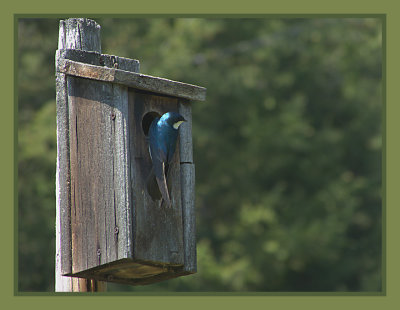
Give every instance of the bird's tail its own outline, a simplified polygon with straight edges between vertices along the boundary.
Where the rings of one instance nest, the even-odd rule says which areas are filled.
[[[153,167],[146,181],[147,190],[149,194],[153,200],[160,200],[161,198],[160,206],[162,206],[164,202],[168,208],[171,207],[171,201],[167,185],[167,181],[166,170],[164,164],[162,164],[162,173],[157,173],[160,175],[158,175],[154,173],[154,169]]]

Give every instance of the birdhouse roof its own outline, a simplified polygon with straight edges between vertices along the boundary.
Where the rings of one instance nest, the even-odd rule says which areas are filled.
[[[76,52],[65,50],[60,52],[62,56],[58,58],[57,71],[67,75],[114,83],[137,89],[191,100],[204,101],[206,97],[206,88],[194,85],[153,76],[125,70],[138,69],[138,61],[136,60],[92,52],[80,51],[78,56]],[[113,63],[110,68],[106,65],[110,65],[110,59],[113,59]],[[119,63],[125,64],[125,68],[120,68]],[[103,63],[105,65],[100,65],[94,64],[96,59],[99,64]],[[93,63],[87,63],[88,58]],[[80,58],[85,61],[80,61]]]

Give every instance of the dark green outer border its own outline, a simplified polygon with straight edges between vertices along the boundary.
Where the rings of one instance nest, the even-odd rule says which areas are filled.
[[[386,61],[386,53],[389,60],[388,70],[384,69],[384,85],[386,81],[387,93],[384,86],[383,94],[388,103],[384,110],[383,120],[385,125],[383,129],[384,136],[383,167],[383,186],[384,206],[389,205],[389,213],[385,207],[383,215],[390,216],[382,223],[387,230],[383,229],[384,237],[389,236],[383,247],[384,252],[388,249],[387,255],[384,259],[383,271],[387,270],[386,261],[391,269],[384,284],[382,296],[366,296],[366,294],[329,294],[328,298],[324,293],[309,293],[317,297],[312,297],[307,293],[273,293],[274,297],[268,296],[251,297],[256,293],[249,293],[245,296],[238,296],[234,293],[204,293],[191,297],[183,293],[181,297],[159,297],[153,296],[128,298],[131,294],[123,294],[118,298],[114,296],[107,298],[80,298],[77,303],[74,298],[42,298],[50,294],[34,293],[27,293],[22,297],[13,297],[13,270],[10,266],[16,253],[13,249],[13,241],[10,237],[13,227],[13,205],[16,201],[16,195],[12,187],[16,188],[17,183],[15,179],[16,165],[10,165],[16,152],[16,137],[15,119],[10,115],[17,113],[16,105],[11,104],[16,99],[12,89],[17,77],[11,78],[16,64],[12,62],[13,56],[13,31],[10,32],[16,10],[35,13],[42,7],[42,12],[60,10],[61,2],[45,6],[32,2],[31,7],[20,3],[15,3],[16,9],[4,9],[1,25],[4,33],[2,57],[9,61],[4,62],[5,71],[11,73],[2,75],[4,88],[3,119],[0,123],[5,153],[2,151],[1,172],[2,170],[1,188],[4,195],[3,206],[4,211],[0,228],[4,237],[2,259],[4,270],[1,292],[6,296],[2,301],[12,303],[13,308],[36,306],[36,302],[43,305],[39,308],[61,308],[75,305],[102,308],[129,306],[151,308],[168,306],[200,309],[212,305],[217,307],[234,306],[239,308],[256,306],[285,308],[302,307],[321,309],[336,309],[340,307],[363,307],[363,309],[390,309],[400,304],[397,293],[399,270],[398,266],[399,254],[397,238],[390,237],[400,235],[395,221],[399,218],[399,212],[395,205],[398,188],[396,184],[399,167],[395,162],[400,155],[399,148],[396,144],[396,132],[400,132],[398,122],[395,118],[400,112],[395,104],[395,95],[393,90],[398,87],[395,74],[398,68],[399,45],[395,29],[400,29],[398,10],[386,1],[370,4],[365,1],[356,4],[345,1],[327,4],[319,1],[309,1],[274,4],[265,3],[263,8],[251,6],[249,0],[241,6],[229,4],[228,10],[219,7],[212,1],[202,1],[201,8],[198,4],[187,6],[171,5],[170,1],[157,5],[146,3],[138,7],[132,3],[130,10],[138,14],[148,13],[144,15],[135,15],[142,17],[155,17],[164,12],[166,16],[178,16],[171,13],[194,12],[189,15],[177,15],[181,17],[193,17],[203,13],[202,17],[319,17],[372,17],[383,16],[389,22],[383,27],[389,31],[383,35],[388,38],[387,50],[384,44],[384,65]],[[117,6],[114,0],[112,10],[108,10],[107,5],[85,6],[81,3],[77,6],[66,3],[67,10],[74,6],[81,12],[100,11],[100,14],[65,14],[59,15],[41,14],[34,17],[57,17],[61,18],[78,16],[93,17],[105,16],[101,12],[126,11],[123,6]],[[250,12],[255,11],[265,13],[269,15],[257,14],[253,15],[240,13],[245,11]],[[19,17],[33,16],[29,13],[18,15]],[[319,14],[298,14],[306,11]],[[212,12],[220,12],[225,14],[216,15]],[[298,13],[289,16],[283,13]],[[267,13],[281,13],[273,16]],[[368,14],[357,14],[361,11]],[[386,174],[387,162],[389,169]],[[129,17],[125,14],[120,17]],[[337,15],[330,12],[341,13]],[[329,13],[324,15],[318,13]]]
[[[217,296],[382,296],[386,295],[386,258],[385,242],[383,241],[382,270],[382,291],[376,292],[277,292],[182,292],[113,292],[97,293],[97,295],[116,296],[182,296],[208,296],[212,295]],[[305,14],[270,15],[264,14],[227,14],[211,14],[198,15],[192,14],[178,14],[174,15],[166,14],[156,14],[130,15],[123,14],[119,15],[110,15],[119,18],[146,17],[151,18],[164,17],[168,16],[173,17],[192,17],[233,18],[311,18],[344,18],[376,18],[382,20],[382,30],[383,34],[382,41],[382,46],[386,47],[385,36],[386,16],[382,14],[325,14],[321,15]],[[14,294],[22,296],[35,296],[39,294],[45,296],[56,295],[53,293],[43,292],[39,293],[19,292],[17,282],[18,276],[17,259],[18,255],[17,242],[18,226],[17,216],[18,218],[17,207],[18,203],[16,201],[14,211],[14,255],[15,259],[14,270]],[[17,31],[18,19],[25,18],[68,18],[68,16],[49,14],[40,15],[32,14],[14,14],[15,39],[14,44],[15,55],[17,56],[17,49],[18,45],[17,38]],[[108,16],[103,14],[101,15],[93,14],[95,15],[73,15],[76,17],[87,17],[93,19]],[[15,98],[14,111],[16,117],[18,115],[17,102],[18,93],[15,86],[14,94]],[[16,162],[17,160],[17,135],[15,132],[15,143],[14,148]],[[16,61],[14,61],[15,69],[15,85],[17,84],[18,72]],[[385,220],[382,221],[382,235],[385,241]],[[382,218],[385,219],[385,204],[382,200],[383,209]],[[383,74],[385,70],[385,58],[382,64]],[[385,92],[385,81],[382,81],[383,89],[383,95]],[[385,124],[385,115],[383,111],[383,124]],[[15,190],[15,200],[18,201],[17,193]],[[72,295],[75,293],[63,293],[63,295]],[[385,48],[382,48],[382,54],[385,55]],[[386,104],[384,104],[382,109],[384,112]],[[15,176],[17,176],[17,168],[15,168]],[[15,188],[17,188],[17,179],[15,182]],[[16,124],[14,130],[18,131]],[[384,169],[385,162],[381,165]],[[15,124],[17,123],[17,118],[15,118]]]
[[[385,295],[386,281],[386,268],[383,269],[383,288],[382,292],[192,292],[188,293],[139,292],[121,293],[115,292],[101,293],[101,295],[121,295],[156,296],[165,296],[169,295],[188,296],[208,296],[212,295],[223,296],[294,296],[376,296]],[[118,18],[146,17],[153,18],[170,16],[171,17],[201,17],[222,18],[267,18],[325,18],[352,18],[356,17],[361,18],[381,18],[385,29],[386,21],[385,15],[379,14],[325,14],[321,15],[307,14],[279,14],[273,15],[253,14],[207,14],[203,15],[191,14],[143,14],[128,15],[117,15]],[[65,18],[69,16],[49,14],[40,15],[34,14],[14,14],[14,37],[17,38],[17,26],[19,18],[30,18],[34,17],[47,18]],[[15,161],[18,162],[17,146],[18,140],[17,129],[17,122],[18,110],[17,106],[18,98],[18,93],[16,87],[14,89],[14,113],[15,117],[14,130],[14,147]],[[40,293],[18,292],[17,282],[18,276],[18,269],[15,260],[14,271],[14,295],[26,296],[45,295],[43,296],[54,295],[51,293]],[[17,226],[17,208],[15,207],[14,212],[14,257],[18,258],[17,241],[17,235],[18,231]],[[18,75],[17,64],[14,60],[14,85],[17,85]],[[16,38],[14,42],[15,57],[17,55],[17,49],[18,45]],[[16,190],[14,193],[15,206],[18,204],[18,196]],[[89,18],[105,17],[103,14],[99,15],[95,14]],[[17,176],[17,164],[14,167],[14,175]],[[15,189],[17,186],[17,178],[15,178],[14,183]],[[383,112],[383,118],[385,121],[385,115]],[[70,295],[68,292],[63,295]],[[385,40],[382,45],[385,46]],[[385,234],[385,228],[382,233]],[[384,229],[386,225],[382,225]]]
[[[387,95],[386,93],[387,89],[386,82],[387,78],[386,74],[387,70],[387,61],[386,57],[387,45],[387,28],[386,15],[382,26],[382,95],[382,100],[383,104],[382,109],[382,173],[382,188],[381,192],[382,200],[382,269],[382,291],[386,296],[387,290],[387,235],[386,231],[387,223],[387,202],[386,179],[386,170],[387,138],[386,122],[387,100]]]

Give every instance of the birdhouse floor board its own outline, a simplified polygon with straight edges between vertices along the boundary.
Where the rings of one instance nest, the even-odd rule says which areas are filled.
[[[159,263],[128,259],[122,259],[117,261],[92,268],[78,273],[67,274],[64,276],[69,276],[82,278],[93,279],[100,281],[104,281],[135,285],[143,285],[150,284],[176,277],[192,274],[184,270],[181,265],[167,265]]]

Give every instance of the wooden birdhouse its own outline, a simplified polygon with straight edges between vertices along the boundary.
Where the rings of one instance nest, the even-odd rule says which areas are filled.
[[[206,90],[201,87],[138,73],[140,63],[136,60],[102,54],[100,48],[100,27],[96,22],[86,19],[70,19],[60,22],[59,46],[56,55],[57,119],[58,154],[57,163],[57,250],[56,267],[61,275],[137,285],[148,284],[196,272],[195,218],[194,203],[194,170],[191,129],[191,101],[205,100]],[[168,177],[168,186],[172,203],[171,209],[163,206],[158,199],[150,194],[145,184],[153,164],[149,154],[147,136],[150,125],[154,118],[170,111],[177,111],[188,121],[180,126],[178,143]]]

